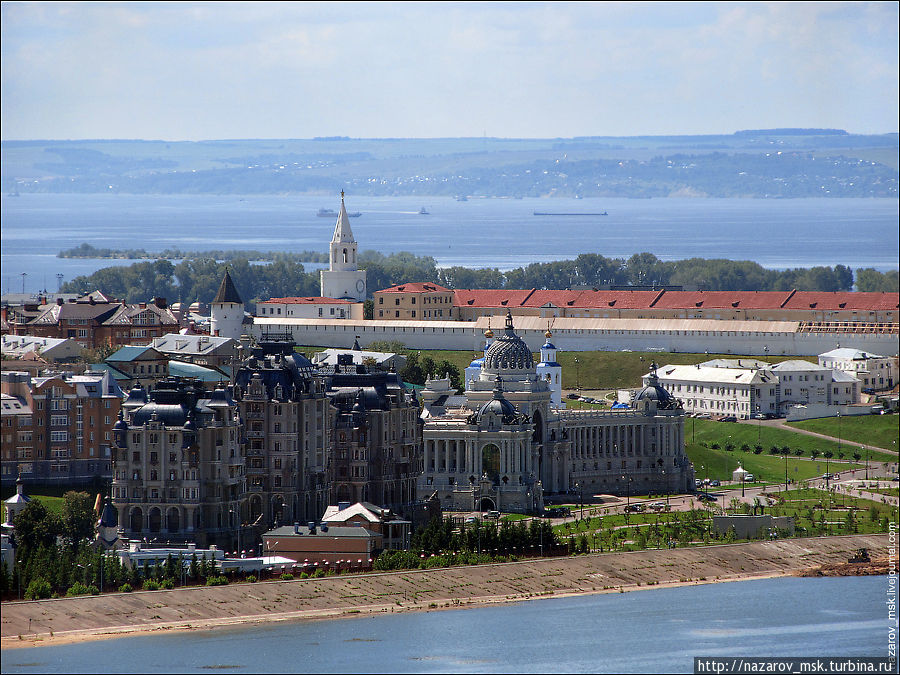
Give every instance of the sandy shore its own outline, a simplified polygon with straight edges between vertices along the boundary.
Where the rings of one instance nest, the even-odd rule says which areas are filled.
[[[297,580],[108,595],[3,604],[0,646],[3,650],[40,645],[45,646],[160,631],[185,631],[263,622],[343,618],[367,614],[463,608],[542,598],[626,591],[792,575],[820,565],[845,563],[857,548],[867,547],[873,557],[888,557],[889,535],[853,535],[841,537],[794,539],[685,549],[599,554],[483,566],[332,577],[314,580]]]

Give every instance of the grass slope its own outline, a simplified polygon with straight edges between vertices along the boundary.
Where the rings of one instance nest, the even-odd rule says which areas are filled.
[[[864,415],[850,417],[814,419],[787,423],[790,426],[843,439],[890,450],[897,451],[897,440],[900,435],[900,415]]]

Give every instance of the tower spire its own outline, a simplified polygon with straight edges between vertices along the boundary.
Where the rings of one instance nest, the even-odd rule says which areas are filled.
[[[350,226],[349,219],[345,205],[344,198],[344,192],[342,189],[341,194],[341,203],[340,210],[336,222],[332,243],[339,243],[343,244],[356,243]]]

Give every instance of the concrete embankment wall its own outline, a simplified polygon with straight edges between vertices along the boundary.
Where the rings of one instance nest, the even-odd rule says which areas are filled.
[[[56,639],[72,638],[83,639],[137,630],[199,628],[240,622],[331,617],[364,612],[390,612],[433,608],[458,607],[578,593],[592,593],[666,584],[716,582],[748,577],[788,574],[817,565],[845,562],[858,548],[867,547],[873,557],[888,556],[889,535],[854,535],[841,537],[792,539],[697,548],[600,554],[492,565],[251,584],[38,601],[4,603],[2,614],[2,641],[5,648],[38,638],[46,645],[52,631]]]

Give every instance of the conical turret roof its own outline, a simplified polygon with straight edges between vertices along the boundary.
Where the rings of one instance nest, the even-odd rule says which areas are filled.
[[[212,303],[229,303],[244,304],[232,280],[228,270],[226,269],[225,274],[215,297]]]
[[[354,237],[351,229],[347,212],[344,201],[344,193],[342,190],[341,195],[341,205],[335,227],[332,243],[355,243]]]

